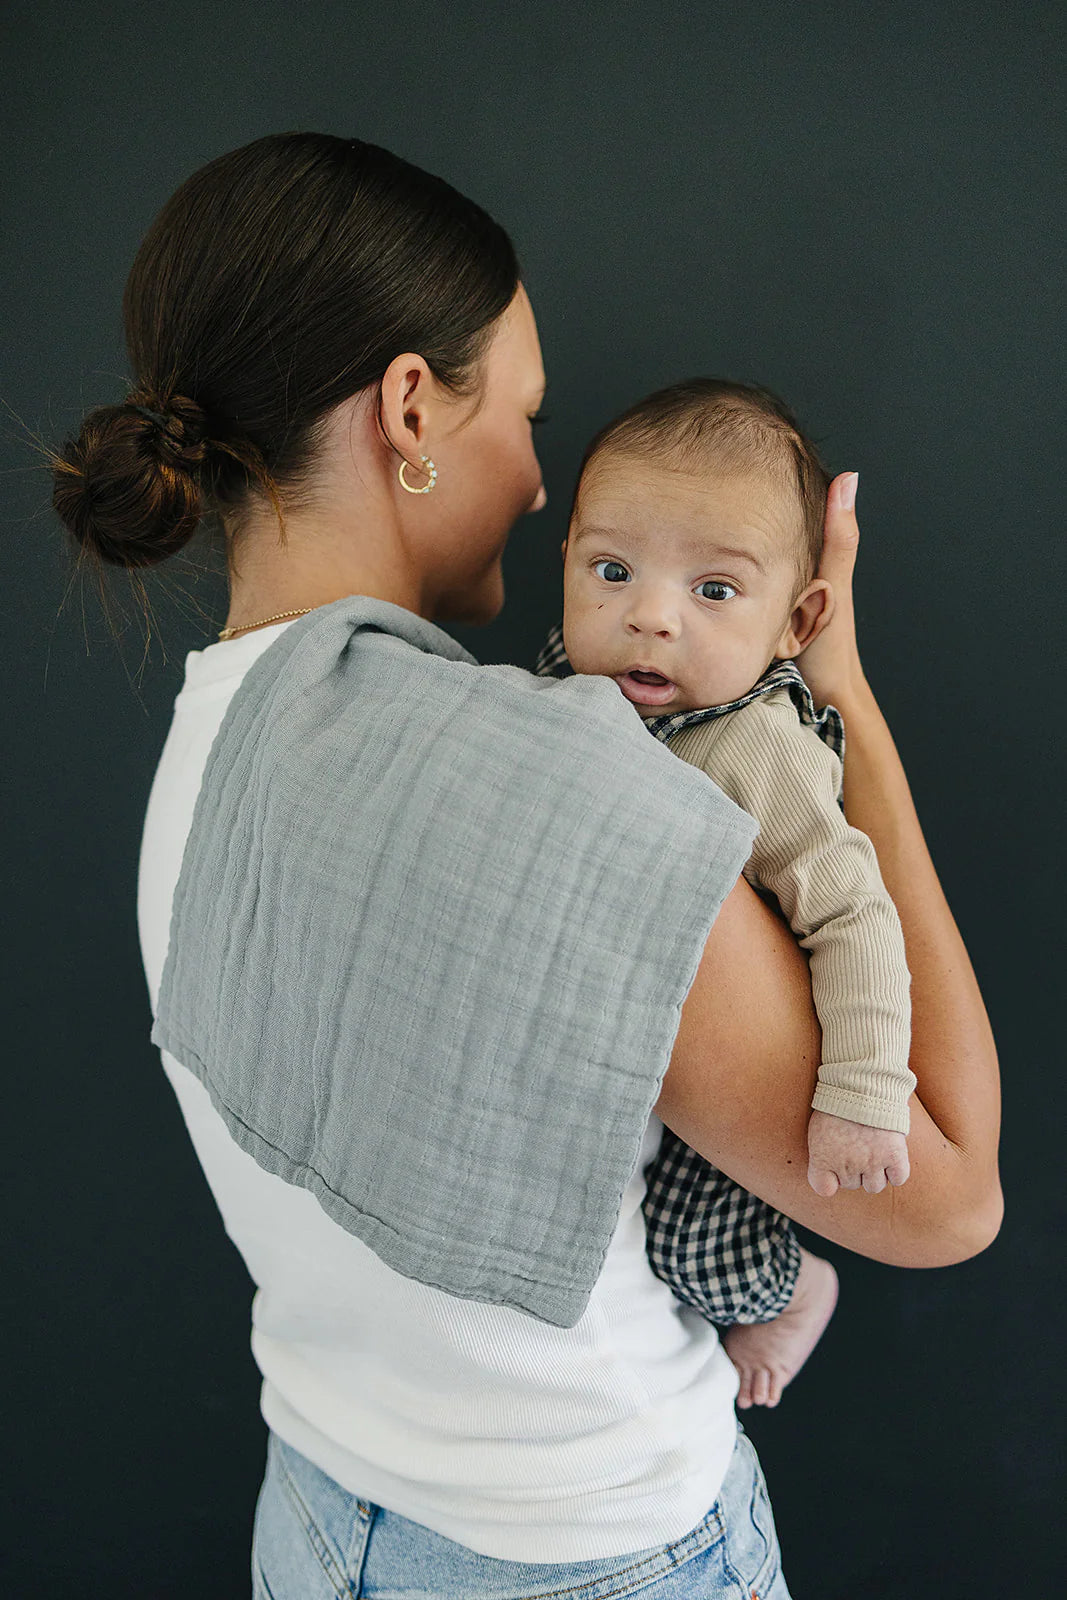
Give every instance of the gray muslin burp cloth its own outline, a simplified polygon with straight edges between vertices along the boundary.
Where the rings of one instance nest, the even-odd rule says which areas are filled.
[[[398,1272],[463,1298],[509,1306],[564,1328],[578,1322],[598,1278],[710,926],[748,855],[757,826],[704,775],[648,736],[638,714],[609,677],[544,678],[509,665],[484,666],[439,627],[389,602],[354,594],[299,618],[256,658],[233,695],[209,754],[178,878],[152,1039],[202,1080],[236,1143],[270,1173],[311,1190],[328,1215]]]

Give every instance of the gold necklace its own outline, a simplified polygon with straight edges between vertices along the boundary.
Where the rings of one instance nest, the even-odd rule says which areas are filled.
[[[301,610],[284,612],[249,624],[227,627],[220,631],[217,637],[221,640],[227,640],[239,633],[274,621],[306,614],[314,608],[308,607]]]

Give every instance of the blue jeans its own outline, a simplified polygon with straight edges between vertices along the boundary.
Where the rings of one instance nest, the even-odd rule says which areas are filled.
[[[739,1428],[738,1442],[719,1498],[693,1530],[667,1544],[618,1556],[564,1563],[515,1562],[481,1555],[400,1515],[352,1496],[295,1450],[270,1434],[267,1467],[256,1510],[252,1556],[253,1600],[481,1600],[611,1600],[630,1595],[657,1600],[791,1600],[781,1569],[777,1538],[763,1474],[751,1442]]]

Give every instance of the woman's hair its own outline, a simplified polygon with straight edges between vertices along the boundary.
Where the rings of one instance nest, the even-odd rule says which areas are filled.
[[[391,360],[408,349],[422,355],[437,378],[457,394],[477,393],[479,363],[496,320],[517,292],[520,270],[510,238],[483,210],[440,179],[373,144],[312,132],[264,137],[208,163],[185,181],[159,213],[138,251],[123,296],[125,336],[135,384],[124,402],[95,408],[53,461],[53,505],[79,545],[107,564],[138,568],[162,562],[188,542],[205,512],[239,508],[252,487],[268,496],[281,520],[281,494],[298,500],[321,438],[316,425],[337,403],[380,381]]]
[[[602,428],[589,443],[581,464],[574,504],[579,502],[582,477],[594,459],[610,451],[651,459],[683,470],[764,476],[794,494],[800,513],[795,550],[799,582],[802,588],[816,571],[821,553],[829,474],[811,440],[805,436],[787,404],[766,388],[721,379],[697,377],[673,384],[642,399]]]

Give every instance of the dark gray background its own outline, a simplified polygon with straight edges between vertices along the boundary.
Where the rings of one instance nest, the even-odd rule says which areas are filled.
[[[1061,852],[1063,772],[1056,656],[1064,596],[1062,519],[1065,13],[1061,4],[814,5],[526,5],[320,3],[76,7],[11,1],[4,7],[2,484],[7,884],[4,926],[7,1033],[4,1368],[11,1402],[2,1547],[4,1594],[220,1598],[245,1594],[249,1526],[265,1445],[248,1342],[248,1279],[219,1222],[157,1060],[135,934],[135,876],[143,809],[187,651],[211,642],[226,613],[218,559],[193,551],[154,578],[151,645],[124,579],[111,586],[117,646],[91,583],[76,583],[28,432],[58,444],[86,407],[124,393],[120,293],[140,236],[175,185],[206,160],[263,133],[303,127],[369,138],[450,179],[513,232],[540,323],[550,382],[542,441],[550,508],[517,526],[507,557],[508,605],[495,625],[456,634],[483,659],[530,663],[559,607],[559,538],[582,441],[615,409],[660,383],[702,371],[769,383],[793,402],[835,470],[860,469],[860,612],[865,662],[900,743],[932,848],[988,997],[1006,1076],[1005,1227],[993,1249],[954,1270],[905,1273],[832,1252],[843,1276],[839,1314],[778,1413],[753,1416],[796,1600],[1063,1592],[1062,1494]]]

